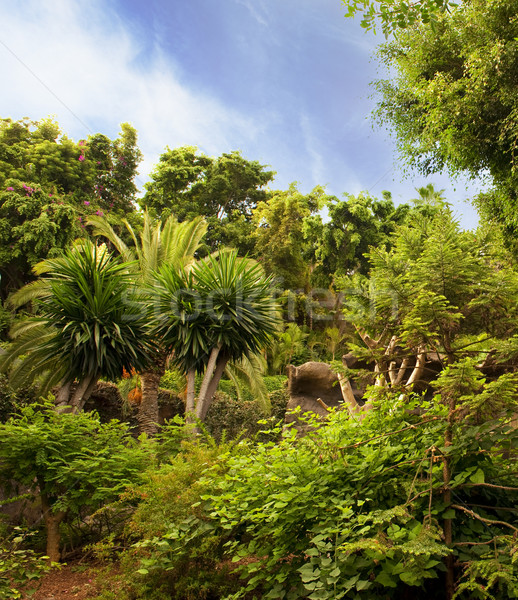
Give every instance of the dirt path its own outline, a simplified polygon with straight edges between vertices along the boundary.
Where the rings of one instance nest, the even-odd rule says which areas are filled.
[[[97,568],[101,565],[85,564],[76,563],[63,566],[59,569],[54,569],[49,572],[38,581],[36,592],[32,595],[25,594],[24,600],[85,600],[96,596],[100,591],[100,586],[96,584]]]

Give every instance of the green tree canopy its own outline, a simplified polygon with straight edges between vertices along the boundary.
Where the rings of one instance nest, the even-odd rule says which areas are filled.
[[[480,197],[479,204],[486,215],[503,223],[514,238],[518,235],[517,199],[518,167],[516,114],[518,109],[515,75],[518,68],[518,7],[513,0],[470,0],[451,12],[438,15],[436,27],[414,26],[398,33],[395,39],[381,48],[381,58],[398,73],[395,78],[377,83],[382,96],[378,109],[378,120],[391,126],[396,135],[401,155],[407,164],[427,175],[446,168],[455,174],[464,172],[474,177],[489,174],[494,184],[493,191]]]
[[[346,17],[354,17],[358,12],[362,13],[361,26],[367,30],[376,30],[376,22],[380,21],[383,32],[387,35],[398,29],[404,29],[416,23],[430,23],[435,26],[439,14],[445,11],[449,11],[451,7],[456,7],[458,3],[451,0],[416,0],[412,1],[404,0],[341,0],[347,9]]]
[[[129,124],[121,124],[121,135],[113,141],[98,133],[76,143],[61,132],[57,123],[49,119],[38,121],[2,119],[0,123],[0,272],[2,276],[0,294],[4,299],[10,291],[19,288],[31,278],[30,269],[40,260],[57,255],[60,249],[68,247],[75,238],[85,235],[85,220],[89,215],[103,214],[114,220],[134,211],[136,167],[142,156],[136,145],[136,132]]]
[[[272,192],[268,198],[259,203],[254,213],[254,223],[256,227],[254,234],[256,242],[256,255],[268,274],[273,275],[278,279],[278,284],[287,289],[306,289],[309,284],[309,263],[307,253],[309,245],[304,235],[304,224],[306,219],[322,208],[327,197],[323,188],[319,186],[315,188],[308,194],[304,194],[298,191],[296,184],[292,183],[288,190]]]
[[[370,266],[365,255],[371,246],[382,246],[389,243],[389,237],[397,225],[403,223],[411,208],[407,205],[401,205],[396,208],[388,192],[384,192],[382,201],[363,193],[357,195],[345,194],[346,200],[339,200],[333,196],[327,203],[329,220],[324,223],[320,215],[316,215],[307,220],[305,226],[306,237],[311,240],[311,245],[315,267],[312,280],[323,286],[327,286],[335,276],[341,276],[357,272],[366,274]]]
[[[252,213],[258,203],[266,197],[265,187],[274,175],[274,171],[267,171],[265,166],[256,161],[250,161],[242,157],[238,151],[223,154],[217,158],[211,158],[198,152],[196,148],[187,146],[174,149],[167,148],[160,158],[157,166],[151,175],[151,180],[146,186],[146,194],[140,203],[164,219],[172,213],[179,221],[190,220],[199,216],[204,216],[209,226],[205,243],[213,250],[223,245],[237,247],[242,255],[251,250],[250,240],[253,227],[251,223]]]

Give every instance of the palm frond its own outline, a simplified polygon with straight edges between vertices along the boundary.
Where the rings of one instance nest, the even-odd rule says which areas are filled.
[[[97,216],[92,216],[87,220],[87,225],[93,226],[93,232],[95,236],[103,236],[111,242],[121,256],[122,260],[125,262],[131,262],[136,260],[135,254],[123,241],[117,234],[105,218]],[[125,227],[128,227],[127,222]]]
[[[228,363],[225,371],[230,380],[234,383],[239,399],[242,399],[244,389],[249,390],[254,399],[259,405],[265,414],[270,414],[271,410],[271,405],[267,389],[264,383],[263,377],[266,370],[266,361],[261,354],[253,354],[248,357],[244,356],[239,360]]]

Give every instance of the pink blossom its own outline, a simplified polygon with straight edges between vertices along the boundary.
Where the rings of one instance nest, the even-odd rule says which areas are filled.
[[[51,197],[52,197],[52,193],[49,193],[48,196]]]
[[[85,156],[82,154],[81,154],[78,159],[81,162],[85,160]]]
[[[7,187],[7,191],[14,191],[14,188],[12,187]]]
[[[90,202],[88,201],[84,201],[84,205],[89,206],[90,204]]]
[[[80,140],[78,143],[79,146],[81,146],[85,145],[85,140]]]
[[[96,215],[101,216],[103,216],[103,212],[101,210],[97,210],[96,213]]]

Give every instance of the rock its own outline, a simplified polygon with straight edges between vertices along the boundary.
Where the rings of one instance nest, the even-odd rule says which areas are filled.
[[[327,363],[309,362],[297,367],[289,365],[288,374],[288,391],[289,397],[287,409],[290,410],[300,407],[303,412],[311,411],[323,417],[327,414],[326,408],[318,401],[319,399],[330,408],[340,406],[343,402],[343,398],[337,375]],[[296,419],[288,413],[285,420],[288,424]]]

